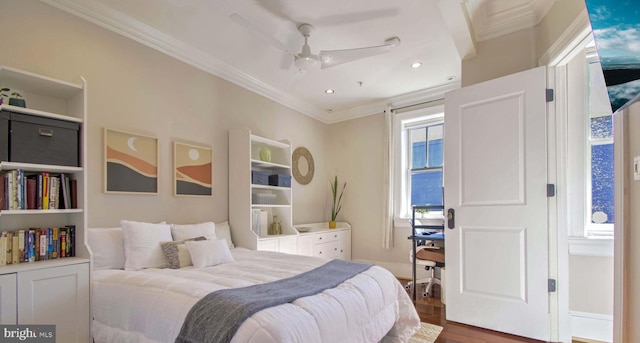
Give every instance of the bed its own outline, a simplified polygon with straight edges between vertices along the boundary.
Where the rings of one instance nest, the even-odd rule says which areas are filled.
[[[121,268],[121,263],[131,256],[131,246],[127,246],[127,223],[123,223],[122,228],[88,229],[88,241],[93,263],[92,282],[92,332],[95,342],[174,342],[191,308],[208,294],[219,290],[263,284],[304,273],[326,264],[328,260],[311,257],[263,251],[254,251],[232,246],[227,223],[217,224],[210,223],[208,230],[187,234],[208,238],[207,242],[189,242],[187,246],[192,247],[204,244],[214,244],[210,240],[224,242],[227,262],[203,267],[199,257],[194,255],[193,264],[179,268],[148,267],[139,269]],[[336,286],[319,293],[259,311],[242,322],[231,341],[263,343],[275,342],[406,342],[420,326],[419,318],[407,293],[394,276],[384,268],[373,266]],[[155,247],[147,236],[143,241],[149,250]],[[156,241],[167,240],[166,235]],[[216,226],[214,235],[211,225]]]

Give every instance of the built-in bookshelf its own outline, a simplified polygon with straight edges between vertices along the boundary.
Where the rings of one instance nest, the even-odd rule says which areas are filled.
[[[0,324],[56,324],[56,339],[61,342],[91,342],[90,333],[89,255],[85,244],[84,231],[87,222],[86,189],[86,132],[86,81],[80,77],[75,83],[56,79],[5,66],[0,66],[0,87],[18,91],[26,101],[26,107],[11,106],[5,101],[0,107],[0,168],[3,200],[0,209],[0,254],[4,246],[4,259],[0,256]],[[8,236],[11,236],[11,256],[7,252]],[[45,203],[42,197],[45,193],[54,198]],[[16,188],[8,188],[8,179]],[[34,138],[29,135],[31,129],[35,130]],[[40,144],[41,140],[46,140],[52,144]],[[61,180],[51,184],[51,178]],[[46,175],[50,183],[43,183]],[[14,253],[14,242],[19,250]],[[39,199],[38,192],[44,192]],[[72,130],[63,134],[63,130]]]
[[[234,242],[241,247],[257,250],[269,250],[290,253],[297,253],[297,233],[292,224],[292,189],[290,184],[287,186],[255,183],[252,179],[252,173],[257,172],[267,176],[280,175],[291,178],[291,144],[286,140],[274,140],[253,134],[246,127],[229,131],[229,217]],[[281,233],[277,235],[268,235],[268,229],[256,227],[257,222],[266,222],[267,227],[273,220],[276,215],[280,221]],[[265,149],[269,149],[269,159],[261,158],[260,152]]]

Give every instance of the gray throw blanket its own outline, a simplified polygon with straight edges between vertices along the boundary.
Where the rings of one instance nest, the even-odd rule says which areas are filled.
[[[260,310],[270,307],[291,302],[299,298],[313,295],[337,286],[346,280],[370,268],[371,264],[366,264],[335,259],[319,267],[292,277],[268,283],[239,288],[218,290],[209,294],[200,300],[191,308],[186,317],[180,333],[176,339],[175,343],[207,343],[230,342],[240,325],[249,317]]]

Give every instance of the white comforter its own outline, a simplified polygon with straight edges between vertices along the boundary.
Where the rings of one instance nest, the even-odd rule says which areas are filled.
[[[201,298],[215,290],[252,285],[289,277],[314,268],[328,261],[311,257],[265,252],[257,252],[235,247],[231,252],[237,262],[199,269],[194,268],[172,269],[148,269],[140,271],[102,270],[93,272],[92,307],[94,317],[92,331],[96,343],[105,342],[173,342],[177,336],[188,311]],[[406,342],[419,327],[419,319],[411,300],[395,277],[385,269],[375,266],[334,288],[319,294],[260,311],[249,318],[241,326],[231,342],[273,343],[294,342]]]

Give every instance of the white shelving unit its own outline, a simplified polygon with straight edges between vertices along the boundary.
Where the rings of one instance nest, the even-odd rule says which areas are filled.
[[[291,176],[291,145],[287,140],[278,141],[254,135],[246,127],[229,131],[229,220],[235,245],[254,250],[268,250],[289,253],[297,253],[297,233],[292,224],[292,187],[286,187],[252,184],[251,171],[260,171],[270,174],[279,174]],[[258,234],[252,230],[252,211],[256,209],[266,211],[270,223],[275,214],[281,222],[282,235],[267,235],[265,231]],[[275,202],[271,204],[254,203],[252,200],[255,193],[264,193],[275,194]],[[261,161],[259,155],[260,149],[267,147],[271,152],[271,162]]]
[[[86,81],[82,78],[79,83],[71,83],[0,65],[0,87],[7,87],[20,92],[26,101],[27,108],[12,106],[6,104],[0,105],[0,111],[4,111],[58,120],[80,124],[79,158],[80,166],[74,167],[0,161],[0,171],[20,169],[32,173],[47,172],[56,174],[64,173],[77,181],[77,208],[52,210],[0,210],[0,232],[18,229],[60,227],[68,225],[75,225],[76,256],[49,260],[0,266],[0,324],[56,324],[56,339],[61,342],[90,342],[90,334],[89,255],[85,243],[84,230],[87,224],[86,182],[87,178],[85,166],[86,156],[86,136],[85,132],[86,114]]]

